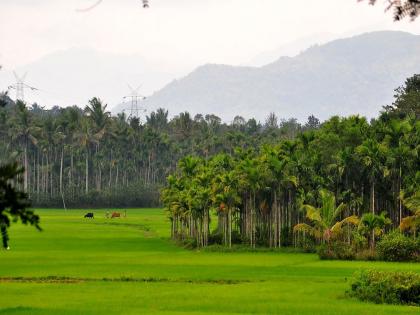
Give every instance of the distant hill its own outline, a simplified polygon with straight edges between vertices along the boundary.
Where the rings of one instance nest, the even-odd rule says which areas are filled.
[[[305,37],[297,39],[291,42],[279,46],[273,50],[263,52],[255,56],[250,60],[246,63],[240,65],[246,66],[250,66],[259,67],[266,65],[275,61],[281,56],[286,56],[293,57],[312,46],[327,43],[340,36],[330,33],[315,33]]]
[[[16,70],[19,75],[23,75],[28,70],[26,81],[29,85],[36,87],[39,91],[25,90],[26,100],[39,103],[40,105],[50,107],[54,105],[67,106],[76,104],[84,108],[89,99],[95,96],[99,97],[109,104],[109,108],[121,102],[124,96],[130,93],[127,83],[135,88],[142,83],[141,94],[150,94],[159,89],[174,78],[174,73],[186,73],[163,62],[157,63],[145,59],[139,54],[125,55],[108,53],[88,48],[78,47],[51,53],[38,60]],[[6,90],[8,86],[14,83],[15,79],[11,70],[4,68],[0,73],[0,92]],[[11,90],[10,97],[15,98],[15,91]]]
[[[420,36],[402,32],[383,31],[364,34],[345,39],[335,40],[326,44],[312,47],[294,57],[282,57],[275,62],[262,67],[245,67],[209,64],[200,67],[185,77],[172,82],[147,99],[148,108],[165,107],[173,114],[186,110],[192,113],[214,113],[229,121],[236,115],[248,117],[254,116],[263,121],[271,110],[281,118],[295,117],[303,121],[312,113],[323,120],[334,114],[347,115],[356,113],[370,117],[376,116],[382,106],[391,103],[394,89],[403,83],[407,77],[420,72]]]

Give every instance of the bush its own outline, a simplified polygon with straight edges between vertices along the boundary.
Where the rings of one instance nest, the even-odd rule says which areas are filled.
[[[369,249],[365,249],[356,252],[356,260],[369,261],[373,261],[377,260],[377,256],[376,252]]]
[[[302,249],[304,253],[314,253],[317,251],[316,248],[316,244],[314,239],[309,237],[304,237],[306,238],[302,238],[298,239],[297,243],[297,247]]]
[[[318,247],[317,252],[319,256],[320,259],[325,260],[332,260],[336,259],[341,260],[351,260],[355,259],[355,254],[352,249],[351,246],[346,243],[340,242],[333,242],[328,245],[324,244]]]
[[[215,230],[211,232],[208,238],[208,241],[209,245],[222,245],[223,243],[223,237],[222,233],[219,232],[218,229],[215,229]]]
[[[356,274],[352,283],[351,284],[351,290],[348,294],[363,301],[370,301],[376,303],[415,305],[420,305],[420,275],[412,272],[384,272],[372,270],[367,271],[363,271]]]
[[[187,239],[177,242],[186,249],[196,249],[197,247],[197,240],[194,238],[187,238]]]
[[[417,243],[414,239],[407,237],[397,231],[396,231],[384,236],[382,240],[378,242],[377,246],[377,250],[379,259],[387,261],[413,261],[419,253],[419,247]]]

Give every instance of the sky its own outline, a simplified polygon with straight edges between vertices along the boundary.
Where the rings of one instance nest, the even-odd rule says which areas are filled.
[[[0,0],[0,62],[6,67],[14,67],[26,64],[54,51],[82,46],[108,52],[125,54],[138,53],[150,60],[164,60],[168,63],[190,66],[208,62],[217,63],[240,64],[265,51],[272,50],[281,45],[317,33],[333,33],[339,35],[381,29],[398,29],[420,34],[420,22],[407,22],[393,23],[391,11],[384,15],[385,1],[381,1],[374,7],[356,0],[307,0],[303,1],[289,0],[150,0],[150,9],[142,9],[141,0],[104,0],[99,6],[85,13],[78,13],[75,9],[88,7],[97,0]]]
[[[147,63],[156,67],[174,77],[186,74],[201,64],[216,63],[239,65],[246,64],[257,56],[266,52],[273,51],[294,41],[324,34],[337,38],[377,30],[401,30],[420,35],[420,22],[393,22],[391,12],[383,13],[387,2],[379,0],[377,6],[369,6],[368,1],[346,0],[307,0],[303,1],[289,0],[150,0],[150,9],[143,9],[140,0],[103,0],[101,4],[89,11],[81,13],[76,10],[91,6],[97,0],[0,0],[0,64],[6,70],[18,69],[41,58],[57,51],[80,47],[123,56],[135,54],[142,57]],[[147,87],[149,93],[159,88],[157,84]]]

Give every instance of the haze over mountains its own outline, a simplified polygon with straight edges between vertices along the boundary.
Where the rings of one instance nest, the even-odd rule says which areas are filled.
[[[50,107],[55,105],[64,106],[76,105],[84,107],[88,100],[95,96],[99,97],[109,104],[108,110],[122,102],[124,96],[131,93],[127,85],[128,84],[135,88],[142,83],[141,94],[149,95],[171,81],[175,77],[191,70],[178,67],[172,64],[167,64],[163,61],[157,62],[145,59],[141,54],[131,54],[123,55],[104,52],[85,47],[78,47],[52,53],[15,71],[21,76],[27,71],[26,83],[39,89],[39,91],[25,90],[27,102],[35,102]],[[5,69],[0,72],[0,91],[4,90],[15,81],[12,69]],[[11,98],[15,97],[15,92],[11,90]]]
[[[185,77],[174,81],[148,98],[147,105],[152,108],[159,106],[168,108],[174,113],[184,110],[194,113],[214,113],[226,120],[231,120],[236,115],[258,118],[263,121],[269,112],[274,112],[281,118],[295,117],[303,121],[311,113],[324,120],[334,114],[345,115],[358,113],[370,117],[376,116],[383,105],[388,104],[392,101],[394,89],[403,83],[406,78],[416,73],[420,73],[420,36],[402,32],[383,31],[368,33],[350,38],[336,40],[320,46],[313,46],[295,57],[282,57],[275,62],[262,67],[244,67],[209,64],[200,67]]]
[[[140,54],[124,56],[77,48],[53,53],[25,67],[16,70],[21,74],[28,70],[27,84],[39,87],[40,91],[32,94],[28,91],[28,101],[35,100],[41,104],[66,106],[76,104],[83,107],[93,95],[102,98],[116,114],[130,105],[118,105],[129,92],[127,84],[135,85],[145,83],[140,92],[149,96],[145,103],[149,111],[161,107],[167,108],[172,116],[187,110],[193,115],[197,113],[214,113],[226,121],[232,120],[234,116],[255,117],[262,121],[270,112],[274,112],[281,118],[295,117],[303,121],[312,113],[323,120],[334,114],[346,115],[358,113],[370,117],[375,117],[382,106],[391,102],[396,87],[402,84],[407,77],[420,72],[420,36],[402,32],[383,31],[364,34],[313,46],[293,57],[280,57],[274,62],[261,66],[266,61],[273,60],[275,53],[293,55],[305,46],[305,41],[299,40],[275,52],[269,52],[259,55],[244,66],[235,66],[211,64],[203,65],[184,77],[174,80],[191,70],[176,65],[152,62],[143,58]],[[14,80],[12,72],[6,69],[0,72],[0,90],[5,90]],[[306,40],[308,46],[315,42],[322,43],[330,34],[320,34]]]

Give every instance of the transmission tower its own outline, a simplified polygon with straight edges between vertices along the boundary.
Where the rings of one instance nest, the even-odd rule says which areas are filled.
[[[128,117],[129,118],[135,117],[140,118],[140,114],[146,112],[146,109],[140,105],[141,101],[146,99],[147,98],[139,94],[139,91],[141,87],[141,85],[134,89],[128,84],[131,93],[130,94],[123,97],[124,101],[128,99],[131,99],[130,114]]]
[[[27,75],[27,71],[22,77],[19,77],[15,71],[13,71],[14,77],[15,75],[16,83],[13,85],[11,85],[7,88],[11,89],[15,89],[16,91],[16,101],[19,100],[24,101],[24,90],[26,89],[35,90],[39,90],[36,88],[28,85],[24,82]]]

